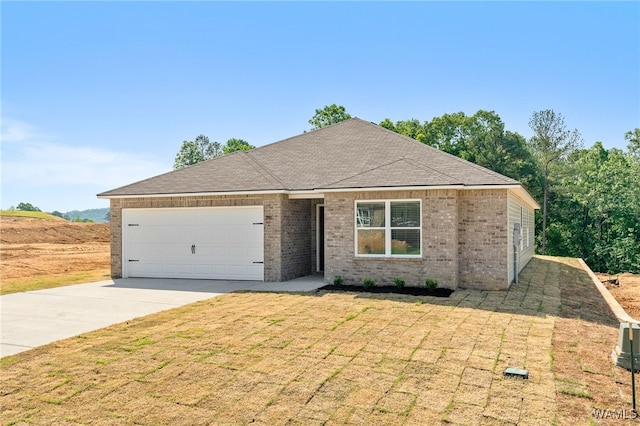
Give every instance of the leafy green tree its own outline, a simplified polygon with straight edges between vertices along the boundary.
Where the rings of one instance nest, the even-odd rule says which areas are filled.
[[[566,126],[562,114],[556,113],[552,109],[534,112],[528,124],[535,134],[530,138],[529,145],[537,162],[541,172],[543,195],[541,243],[541,253],[546,255],[546,236],[548,212],[548,203],[549,189],[553,182],[553,172],[552,165],[567,158],[570,154],[581,146],[581,136],[577,130],[569,131]]]
[[[549,245],[550,254],[582,257],[595,271],[615,273],[623,271],[640,272],[640,159],[618,149],[605,150],[601,142],[596,142],[591,149],[577,151],[569,157],[565,167],[568,171],[557,189],[564,194],[560,201],[551,200],[551,211],[555,216],[553,221],[556,228],[563,227],[564,231],[562,247],[550,234]]]
[[[182,145],[175,158],[174,165],[174,169],[179,169],[222,155],[223,153],[220,143],[216,142],[211,142],[207,136],[202,135],[198,135],[194,141],[183,141]]]
[[[639,159],[640,159],[640,128],[635,128],[634,130],[629,132],[625,133],[624,138],[629,142],[628,147],[629,153]]]
[[[403,121],[398,121],[394,124],[390,119],[386,118],[378,124],[379,126],[411,138],[424,143],[426,138],[424,129],[424,125],[420,123],[420,121],[416,119],[411,119]]]
[[[41,212],[41,209],[32,205],[31,203],[24,203],[22,202],[18,204],[17,209],[17,210],[22,211],[30,211]]]
[[[451,114],[445,114],[441,117],[435,117],[429,122],[425,122],[424,126],[425,138],[424,143],[464,159],[469,159],[467,142],[468,136],[466,129],[467,118],[463,111]]]
[[[514,132],[506,131],[504,124],[498,114],[492,111],[480,110],[472,116],[467,116],[462,112],[436,117],[422,124],[416,119],[393,122],[387,118],[380,122],[380,126],[404,135],[502,174],[522,182],[528,188],[536,188],[538,184],[536,163],[528,149],[525,138]]]
[[[347,113],[345,107],[334,104],[330,104],[321,109],[316,109],[313,117],[308,122],[313,126],[312,130],[318,129],[324,127],[352,118],[350,114]]]
[[[50,213],[50,214],[57,217],[64,218],[63,214],[60,212],[56,210],[55,210]]]
[[[180,149],[175,158],[174,165],[175,170],[195,164],[217,157],[237,151],[246,151],[255,148],[246,141],[241,139],[233,138],[229,139],[224,146],[217,142],[211,142],[207,136],[200,135],[193,141],[184,141]]]
[[[72,222],[83,223],[94,223],[94,221],[92,219],[86,218],[81,219],[79,215],[72,220]]]
[[[247,151],[255,148],[255,146],[250,145],[248,142],[241,139],[231,138],[225,144],[222,149],[224,154],[228,154],[237,151]]]

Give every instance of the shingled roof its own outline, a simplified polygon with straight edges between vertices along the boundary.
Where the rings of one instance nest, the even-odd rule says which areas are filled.
[[[254,149],[250,151],[240,151],[98,194],[102,198],[183,194],[288,191],[318,191],[327,190],[407,187],[520,185],[517,181],[358,118],[354,118],[339,123]]]

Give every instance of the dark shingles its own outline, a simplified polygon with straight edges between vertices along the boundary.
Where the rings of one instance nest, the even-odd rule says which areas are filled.
[[[215,192],[289,190],[450,185],[511,185],[519,182],[363,120],[355,118],[340,123],[257,148],[248,152],[238,152],[154,177],[100,194],[100,196],[113,196],[202,193]]]

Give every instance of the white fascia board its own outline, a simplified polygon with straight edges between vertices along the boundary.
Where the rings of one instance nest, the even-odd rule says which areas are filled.
[[[441,186],[405,186],[383,187],[350,188],[328,189],[318,189],[315,191],[324,192],[362,192],[385,191],[395,191],[418,190],[431,190],[454,189],[458,190],[465,189],[464,185],[443,185]]]
[[[312,191],[294,191],[282,190],[248,191],[212,192],[192,193],[149,194],[118,195],[106,196],[97,195],[97,199],[142,198],[166,198],[177,197],[220,196],[249,195],[288,194],[290,199],[320,199],[324,198],[324,193],[329,192],[359,192],[392,191],[429,190],[471,190],[494,189],[505,189],[512,190],[522,199],[534,209],[540,209],[540,205],[533,198],[521,185],[515,184],[509,185],[477,185],[473,186],[457,185],[423,186],[374,187],[362,188],[316,189]]]
[[[183,197],[217,196],[234,195],[256,195],[279,194],[285,194],[289,192],[285,190],[269,190],[265,191],[240,191],[218,192],[187,193],[152,194],[143,194],[121,195],[110,195],[104,196],[98,195],[97,199],[109,199],[132,198],[160,198]]]
[[[540,209],[541,207],[538,202],[534,199],[524,187],[520,186],[517,187],[513,189],[513,191],[516,195],[524,201],[532,208],[536,210]]]

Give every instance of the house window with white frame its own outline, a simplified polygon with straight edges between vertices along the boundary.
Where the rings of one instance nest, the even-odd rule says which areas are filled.
[[[382,201],[356,201],[356,228],[355,243],[357,256],[387,257],[421,257],[421,200],[384,200]]]

